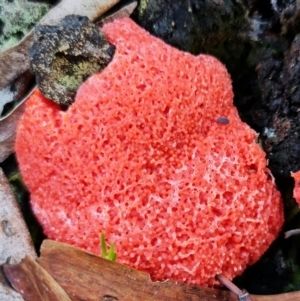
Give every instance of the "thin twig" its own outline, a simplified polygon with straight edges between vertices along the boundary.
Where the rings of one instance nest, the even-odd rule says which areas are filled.
[[[227,278],[223,275],[222,274],[218,274],[217,276],[216,274],[216,279],[222,284],[226,287],[232,292],[237,295],[239,301],[252,301],[251,297],[250,297],[248,292],[240,289]]]
[[[290,230],[285,232],[284,235],[285,239],[290,238],[292,236],[300,234],[300,229],[293,229],[295,230]]]
[[[120,18],[128,17],[132,14],[134,10],[137,6],[137,1],[135,1],[133,2],[128,4],[124,6],[120,9],[114,13],[103,17],[99,22],[96,22],[96,26],[97,25],[101,27],[105,24],[113,21]]]

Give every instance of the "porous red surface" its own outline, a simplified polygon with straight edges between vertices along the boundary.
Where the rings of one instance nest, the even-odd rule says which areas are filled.
[[[298,171],[296,172],[291,174],[294,179],[295,183],[293,192],[293,196],[299,205],[300,205],[300,171]]]
[[[99,232],[104,232],[108,242],[114,242],[118,255],[118,261],[147,272],[156,280],[171,279],[202,285],[214,285],[215,274],[222,273],[231,278],[241,273],[247,266],[258,260],[278,234],[284,221],[281,199],[267,168],[265,155],[256,142],[256,133],[241,121],[233,104],[233,96],[230,78],[224,66],[216,59],[207,55],[194,56],[174,49],[146,32],[129,19],[121,19],[105,26],[104,30],[110,42],[116,45],[116,52],[112,61],[101,74],[92,75],[79,89],[75,102],[65,113],[36,91],[27,102],[25,113],[19,123],[16,144],[16,152],[23,178],[31,193],[31,204],[48,237],[99,253]]]

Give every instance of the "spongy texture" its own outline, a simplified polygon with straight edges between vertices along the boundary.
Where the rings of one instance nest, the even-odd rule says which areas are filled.
[[[298,204],[300,205],[300,171],[298,171],[296,172],[291,174],[294,179],[295,183],[293,192],[293,196]]]
[[[256,133],[241,121],[233,104],[233,96],[230,78],[224,66],[216,59],[207,55],[194,56],[174,49],[146,32],[129,19],[125,18],[106,25],[104,31],[109,41],[116,46],[116,52],[113,60],[102,73],[93,75],[80,87],[74,104],[65,113],[36,91],[27,102],[25,113],[19,123],[16,144],[17,157],[24,180],[30,191],[32,206],[48,237],[99,253],[99,234],[102,229],[109,243],[114,242],[120,262],[147,272],[156,280],[171,279],[202,285],[213,285],[215,274],[222,273],[231,278],[241,273],[248,264],[253,264],[265,251],[278,234],[283,222],[283,213],[280,195],[269,175],[265,154],[255,142]]]

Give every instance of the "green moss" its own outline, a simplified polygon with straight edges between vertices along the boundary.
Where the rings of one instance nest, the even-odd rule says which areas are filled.
[[[64,56],[58,57],[58,55],[54,62],[53,69],[56,70],[60,70],[56,76],[56,81],[63,86],[72,91],[76,91],[83,81],[92,73],[99,71],[99,67],[96,61],[92,60],[88,61],[84,59],[75,62],[71,60],[70,62],[67,57],[62,57]]]
[[[16,44],[19,40],[25,36],[50,8],[49,5],[44,3],[28,2],[24,0],[16,0],[12,1],[4,0],[0,0],[0,28],[1,32],[0,39],[0,50],[6,49]]]
[[[139,6],[138,9],[139,13],[141,16],[144,15],[145,12],[147,7],[148,3],[149,0],[140,0]]]

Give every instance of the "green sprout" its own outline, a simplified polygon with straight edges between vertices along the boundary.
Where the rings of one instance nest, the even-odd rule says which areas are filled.
[[[104,234],[102,231],[101,236],[101,242],[102,258],[107,259],[112,261],[116,261],[117,257],[117,253],[115,252],[115,248],[113,242],[110,246],[109,252],[107,251],[107,247]]]

